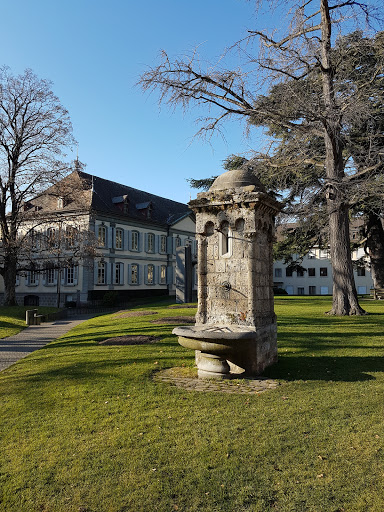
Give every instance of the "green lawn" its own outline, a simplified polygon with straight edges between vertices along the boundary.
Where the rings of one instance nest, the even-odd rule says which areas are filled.
[[[167,512],[178,511],[221,512],[264,511],[301,512],[382,512],[384,508],[384,399],[384,303],[371,301],[362,302],[371,315],[364,317],[338,318],[323,315],[330,307],[330,299],[317,297],[283,297],[275,299],[279,325],[279,363],[268,370],[267,375],[280,381],[282,386],[258,395],[189,392],[151,379],[153,373],[162,368],[181,366],[193,367],[193,352],[182,348],[171,334],[172,325],[151,322],[162,317],[194,315],[194,309],[169,309],[165,303],[141,308],[153,311],[152,315],[123,318],[116,314],[101,316],[82,324],[63,337],[0,373],[1,410],[0,415],[0,512]],[[151,334],[161,337],[160,343],[138,346],[100,346],[96,341],[122,334]]]

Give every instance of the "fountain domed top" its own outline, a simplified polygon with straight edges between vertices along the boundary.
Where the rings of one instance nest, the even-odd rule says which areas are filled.
[[[216,178],[209,190],[210,192],[254,186],[253,191],[266,192],[265,188],[260,181],[256,175],[254,171],[248,168],[241,169],[230,170],[222,174]]]

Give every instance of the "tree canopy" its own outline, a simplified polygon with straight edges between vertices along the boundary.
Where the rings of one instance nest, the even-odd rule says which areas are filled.
[[[219,129],[222,122],[230,117],[236,116],[256,125],[266,126],[280,136],[280,149],[284,154],[284,167],[275,167],[287,186],[297,194],[318,179],[325,200],[333,279],[333,306],[330,313],[340,315],[363,314],[359,305],[354,281],[349,240],[349,215],[350,205],[347,196],[359,182],[379,169],[377,163],[370,169],[372,160],[367,164],[363,157],[365,151],[360,151],[360,168],[353,178],[350,174],[346,154],[348,147],[345,137],[345,127],[352,123],[356,126],[360,120],[361,129],[365,128],[365,136],[372,128],[373,107],[366,116],[364,110],[372,94],[373,84],[383,82],[383,53],[378,51],[375,56],[375,65],[367,68],[356,53],[355,65],[349,62],[356,76],[354,81],[344,80],[344,59],[339,57],[345,49],[348,53],[354,46],[350,43],[336,49],[337,44],[333,29],[343,30],[343,25],[350,27],[352,18],[363,17],[369,23],[375,16],[375,5],[349,0],[341,2],[328,0],[301,0],[293,6],[289,3],[290,21],[285,34],[267,33],[256,28],[234,46],[244,58],[243,65],[237,69],[228,69],[212,66],[204,69],[194,54],[191,58],[171,60],[165,51],[160,65],[149,70],[141,77],[141,84],[145,90],[156,90],[160,92],[160,101],[185,108],[194,103],[205,107],[216,114],[205,118],[200,132],[209,132]],[[267,151],[262,157],[262,166],[269,162],[269,169],[274,165]],[[313,149],[317,144],[321,150],[321,158],[317,159]],[[286,139],[285,149],[282,139],[284,132]],[[299,176],[295,169],[300,168]]]
[[[52,85],[48,80],[39,79],[29,68],[21,75],[14,76],[7,67],[2,67],[0,71],[0,228],[2,243],[2,253],[0,272],[4,279],[5,291],[5,304],[11,305],[15,303],[15,283],[19,254],[23,246],[23,238],[20,234],[20,226],[25,220],[25,206],[29,199],[65,176],[70,170],[70,165],[65,160],[65,151],[74,141],[72,134],[72,127],[68,112],[62,105],[51,89]],[[31,212],[29,212],[28,221],[32,219]]]

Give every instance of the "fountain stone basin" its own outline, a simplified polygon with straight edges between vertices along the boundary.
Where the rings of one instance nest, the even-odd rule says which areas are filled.
[[[247,366],[250,353],[257,353],[263,346],[263,329],[257,329],[238,326],[212,326],[203,325],[199,326],[183,326],[173,329],[172,333],[178,336],[178,341],[181,346],[197,351],[196,358],[199,378],[210,378],[223,379],[231,377],[230,370],[234,373],[244,373],[255,374],[255,368]],[[260,373],[265,368],[262,361],[259,369],[256,369],[256,373]]]

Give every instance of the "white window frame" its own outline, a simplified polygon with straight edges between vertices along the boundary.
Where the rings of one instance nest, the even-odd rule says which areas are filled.
[[[38,273],[35,271],[31,270],[30,272],[29,270],[29,277],[28,284],[31,286],[37,286],[38,284]]]
[[[77,280],[78,265],[71,265],[66,268],[66,284],[71,286],[76,284]]]
[[[98,228],[98,246],[101,247],[107,247],[107,229],[105,225],[99,225]]]
[[[54,267],[48,267],[46,270],[46,284],[49,285],[54,285],[55,283],[55,271]]]
[[[106,283],[106,263],[104,262],[98,262],[97,273],[97,284],[100,285],[105,285]]]
[[[160,268],[160,273],[159,284],[166,284],[167,282],[167,266],[165,265],[161,265]]]
[[[155,284],[154,283],[155,275],[155,267],[153,264],[149,264],[148,263],[147,268],[146,284],[151,285]]]
[[[134,230],[132,231],[131,232],[131,250],[134,251],[139,251],[139,232],[135,230]]]
[[[160,253],[166,253],[167,251],[167,236],[165,235],[161,235],[160,238]]]
[[[135,263],[132,263],[130,267],[130,284],[134,285],[138,285],[139,283],[139,265]]]
[[[119,228],[116,228],[115,233],[115,249],[123,249],[123,229]]]
[[[155,235],[152,233],[147,233],[147,252],[150,253],[154,253],[155,251]]]
[[[114,264],[113,275],[113,284],[116,285],[122,284],[123,268],[123,263],[119,262]]]

